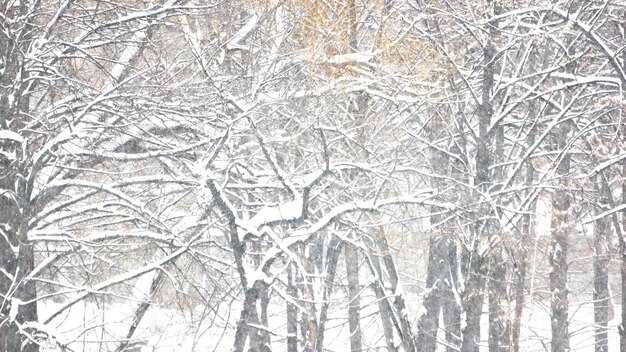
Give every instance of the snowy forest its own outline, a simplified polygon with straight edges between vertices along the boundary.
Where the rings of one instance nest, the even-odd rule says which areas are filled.
[[[0,352],[114,351],[305,352],[381,351],[392,352],[626,352],[626,0],[0,0]]]

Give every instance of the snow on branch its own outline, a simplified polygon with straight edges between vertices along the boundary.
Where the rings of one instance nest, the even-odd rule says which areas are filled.
[[[71,307],[89,296],[101,292],[106,289],[115,285],[131,280],[149,272],[156,270],[160,270],[163,265],[172,261],[188,251],[189,247],[195,242],[200,235],[197,235],[182,247],[172,253],[161,259],[137,269],[120,274],[91,287],[85,287],[82,292],[52,313],[43,322],[47,324]]]

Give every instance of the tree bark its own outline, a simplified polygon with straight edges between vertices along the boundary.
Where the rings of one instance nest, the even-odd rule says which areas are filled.
[[[496,247],[491,249],[491,254],[489,258],[488,298],[489,314],[489,334],[488,343],[490,352],[501,352],[509,351],[510,341],[511,320],[505,307],[509,307],[509,301],[507,291],[507,274],[508,268],[503,256],[504,247],[504,243],[501,239],[500,242]],[[495,127],[495,152],[493,158],[496,164],[502,164],[505,162],[504,151],[504,128],[501,124]],[[498,167],[493,172],[494,183],[497,184],[504,182],[504,173],[502,167]],[[498,228],[497,231],[502,232]]]
[[[626,294],[623,293],[626,292],[626,242],[623,231],[620,229],[626,229],[626,210],[622,212],[622,224],[616,223],[618,234],[620,241],[619,243],[620,257],[621,298],[621,323],[618,329],[620,337],[620,352],[626,352]],[[626,182],[622,186],[622,205],[626,205]],[[626,170],[626,167],[622,168]]]
[[[384,278],[385,276],[379,258],[382,258],[384,262],[388,256],[390,257],[385,235],[382,229],[374,230],[373,236],[374,242],[369,244],[369,250],[365,259],[372,274],[375,280],[372,284],[372,288],[375,294],[377,302],[386,345],[389,352],[397,352],[399,348],[395,345],[394,332],[394,325],[397,330],[399,336],[402,336],[402,331],[398,322],[394,314],[393,309],[389,301],[389,295],[385,289]]]
[[[298,324],[298,314],[296,305],[287,300],[287,352],[297,352],[298,340],[297,336]],[[288,268],[288,272],[287,293],[290,297],[290,299],[295,300],[297,299],[297,288],[294,281],[294,265],[290,264]]]
[[[14,227],[17,231],[11,229],[16,222],[0,218],[0,223],[5,224],[0,237],[0,286],[0,303],[2,307],[0,311],[0,351],[11,351],[34,352],[39,350],[38,346],[32,339],[35,332],[30,329],[19,328],[25,323],[38,321],[36,286],[34,282],[26,279],[28,275],[34,268],[34,251],[26,239],[26,231],[25,224]],[[12,207],[3,207],[7,203],[0,200],[0,208],[8,215]]]
[[[457,250],[456,245],[452,239],[448,239],[447,248],[448,259],[447,260],[449,273],[447,279],[444,280],[446,284],[444,288],[442,299],[443,319],[447,344],[446,348],[446,352],[457,352],[461,343],[461,307],[459,304],[457,290],[458,281],[457,268],[458,263],[457,256]]]
[[[422,314],[418,319],[418,331],[416,339],[417,351],[432,352],[437,349],[437,333],[440,323],[440,312],[442,312],[446,343],[448,352],[457,351],[460,344],[460,320],[461,308],[458,303],[454,292],[457,278],[455,274],[457,261],[456,256],[456,247],[451,239],[445,234],[432,234],[429,243],[429,255],[425,294],[422,305]]]
[[[269,285],[261,282],[258,286],[258,303],[251,313],[250,323],[251,323],[257,326],[250,329],[252,333],[250,335],[250,345],[253,352],[262,352],[270,348],[271,341],[269,333],[269,326],[267,313],[267,309],[270,300],[269,293]],[[263,244],[260,240],[251,241],[252,253],[263,253]],[[258,267],[261,263],[261,258],[258,254],[253,257],[254,264]],[[269,275],[269,267],[265,266],[262,270],[264,274]]]
[[[594,251],[593,262],[594,284],[593,300],[594,304],[595,348],[595,352],[608,352],[608,325],[611,300],[610,302],[608,273],[610,257],[609,248],[609,239],[611,227],[609,216],[598,219],[595,223],[594,232]],[[600,207],[599,212],[603,212],[603,205],[608,206],[610,202],[607,198],[606,194],[610,191],[601,180],[599,183],[599,192],[600,196],[599,203]]]
[[[327,248],[325,276],[325,288],[324,292],[323,303],[320,309],[320,316],[318,326],[318,332],[316,346],[316,352],[323,352],[324,340],[324,336],[329,306],[330,306],[330,298],[334,284],[336,270],[343,243],[339,238],[333,235]]]
[[[358,250],[352,243],[345,243],[345,260],[347,275],[349,302],[348,315],[351,352],[358,352],[362,351],[362,335],[360,323],[360,311],[361,307],[360,300],[359,262],[358,255]]]
[[[383,282],[383,275],[379,260],[375,253],[369,253],[369,260],[371,263],[373,268],[372,273],[375,277],[376,282],[372,286],[378,302],[379,311],[387,348],[388,352],[398,352],[394,342],[393,323],[393,313],[392,308],[388,301]]]
[[[466,316],[465,326],[462,330],[462,335],[461,352],[479,352],[480,332],[480,323],[484,298],[485,277],[487,273],[485,259],[479,252],[477,246],[471,251],[465,250],[462,256],[462,266],[464,267],[465,279],[465,289],[463,295],[463,310]]]
[[[552,236],[550,247],[550,259],[551,271],[549,277],[550,281],[551,301],[551,306],[552,352],[564,352],[569,350],[568,317],[568,289],[567,284],[568,262],[568,250],[569,234],[572,230],[571,221],[572,221],[568,215],[568,204],[567,195],[563,194],[557,194],[553,202],[553,208],[552,219],[553,223]]]
[[[619,241],[620,265],[621,293],[621,322],[618,327],[618,331],[620,338],[620,352],[626,352],[626,294],[624,294],[626,291],[626,240],[624,232],[626,229],[626,209],[621,212],[621,224],[618,218],[617,214],[613,214],[613,225]],[[622,195],[621,204],[622,206],[626,205],[626,182],[622,182],[621,197]],[[622,143],[626,143],[626,126],[622,125],[619,131]],[[621,166],[622,175],[626,175],[626,161],[622,161]],[[626,51],[622,55],[622,63],[625,68],[626,66]],[[610,193],[608,195],[611,202],[611,206],[615,207],[616,205]],[[624,24],[624,28],[626,31],[626,24]]]
[[[385,236],[380,236],[378,239],[378,244],[382,254],[383,254],[383,262],[391,284],[391,288],[394,299],[393,302],[393,306],[397,319],[393,322],[399,325],[404,351],[408,352],[412,352],[416,351],[415,337],[413,335],[409,318],[406,312],[406,306],[399,279],[397,270],[394,262],[389,250],[389,246]]]
[[[626,229],[626,209],[622,213],[622,221],[620,225],[617,221],[615,225],[619,238],[620,261],[621,295],[621,323],[618,329],[620,337],[620,352],[626,352],[626,294],[623,293],[626,292],[626,241],[622,229]],[[626,205],[626,183],[623,183],[622,188],[622,205]],[[622,139],[626,138],[625,134],[622,131]],[[623,168],[626,172],[626,163],[625,162]]]
[[[551,329],[552,333],[551,348],[552,352],[564,352],[569,350],[568,315],[569,305],[567,280],[568,266],[569,234],[574,231],[573,220],[570,215],[570,195],[567,189],[568,183],[565,178],[570,168],[570,158],[566,153],[557,168],[557,177],[561,177],[552,198],[552,212],[551,216],[552,230],[549,257],[551,271],[549,276],[551,296]],[[567,126],[563,125],[554,132],[558,150],[563,151],[567,144],[566,137],[569,130]]]
[[[465,287],[462,297],[462,306],[465,313],[465,325],[462,332],[461,352],[478,352],[480,340],[480,323],[484,298],[485,283],[487,274],[489,249],[492,233],[498,229],[491,219],[496,215],[483,198],[482,194],[489,193],[493,180],[491,179],[493,155],[493,130],[489,128],[494,114],[493,99],[494,80],[496,68],[496,48],[494,42],[498,25],[496,20],[489,20],[489,35],[482,48],[482,67],[481,100],[477,110],[478,116],[478,130],[476,136],[475,167],[474,183],[477,190],[473,191],[476,211],[473,227],[469,229],[473,238],[464,246],[461,258],[461,265]],[[494,15],[498,13],[497,2],[488,1],[489,5],[494,7]]]
[[[244,350],[245,343],[249,335],[256,334],[256,329],[252,330],[248,324],[256,322],[257,312],[256,303],[259,297],[259,291],[261,282],[257,281],[252,288],[245,289],[244,298],[244,302],[237,325],[233,350],[235,352],[243,352]],[[250,345],[253,346],[255,342],[253,337],[250,337]]]
[[[520,258],[514,271],[515,281],[513,289],[513,293],[515,302],[514,313],[514,318],[512,324],[510,343],[511,345],[510,352],[520,352],[520,341],[522,317],[524,305],[526,275],[527,267],[527,263],[525,259]]]
[[[510,334],[507,313],[503,308],[503,301],[507,295],[505,273],[506,275],[506,265],[500,252],[501,248],[493,248],[493,253],[489,259],[489,287],[488,291],[489,311],[489,352],[504,352],[509,350],[509,340]]]
[[[513,298],[515,303],[514,308],[514,316],[511,325],[510,352],[520,352],[520,338],[525,296],[525,290],[529,251],[527,246],[535,239],[535,225],[534,221],[536,210],[536,200],[533,200],[529,208],[531,214],[527,214],[523,216],[521,225],[520,238],[517,246],[514,251],[515,259],[513,271]],[[535,177],[535,170],[531,161],[525,161],[526,166],[525,183],[525,187],[531,187]],[[528,144],[531,145],[535,142],[536,129],[532,128],[528,135]],[[536,117],[536,105],[532,104],[530,115]]]
[[[17,140],[0,138],[0,173],[0,351],[14,351],[35,352],[39,350],[38,345],[32,341],[34,330],[19,328],[26,322],[37,322],[38,316],[36,299],[37,295],[35,282],[27,279],[28,274],[34,269],[35,259],[34,250],[28,239],[28,222],[30,214],[30,193],[32,187],[24,177],[29,174],[26,146]],[[32,41],[31,24],[23,21],[21,30],[22,37],[15,37],[9,30],[9,20],[13,21],[21,17],[28,18],[29,9],[27,2],[19,2],[12,14],[4,13],[0,25],[7,30],[0,31],[0,65],[2,69],[0,76],[0,131],[11,132],[18,136],[23,128],[22,115],[29,115],[29,96],[22,94],[27,85],[26,78],[25,61],[23,56]]]
[[[437,333],[439,326],[439,319],[443,293],[444,289],[444,281],[447,275],[448,270],[447,265],[446,239],[436,233],[431,235],[429,242],[428,273],[427,274],[425,291],[422,304],[421,313],[418,319],[417,328],[418,332],[416,342],[417,350],[421,352],[435,352],[437,345]]]

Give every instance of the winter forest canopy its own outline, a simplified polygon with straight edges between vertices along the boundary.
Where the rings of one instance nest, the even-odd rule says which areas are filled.
[[[413,352],[626,351],[626,120],[626,2],[622,0],[468,0],[0,0],[0,351],[187,351],[284,352],[361,351]]]

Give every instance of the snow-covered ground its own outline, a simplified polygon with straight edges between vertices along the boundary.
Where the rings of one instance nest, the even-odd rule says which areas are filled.
[[[155,305],[149,309],[134,336],[135,348],[128,351],[157,351],[162,352],[205,351],[228,352],[232,346],[236,321],[239,315],[239,302],[223,302],[217,315],[207,307],[197,306],[183,315],[179,309],[162,307]],[[138,302],[104,305],[100,302],[92,300],[77,304],[58,317],[49,325],[60,343],[76,351],[111,351],[118,347],[116,341],[127,334],[131,319]],[[549,352],[550,329],[549,302],[540,302],[527,305],[524,314],[524,323],[521,340],[522,352]],[[570,319],[571,352],[592,352],[594,348],[593,303],[571,303]],[[329,351],[346,351],[349,347],[349,337],[347,326],[347,305],[338,302],[330,311],[325,338],[325,348]],[[376,314],[378,307],[373,298],[365,296],[362,300],[362,323],[364,347],[371,351],[385,351],[383,334]],[[284,304],[272,303],[270,310],[270,325],[272,329],[272,347],[274,351],[286,351],[286,325]],[[618,346],[619,338],[617,332],[620,306],[615,306],[615,317],[609,324],[609,346]],[[61,304],[50,302],[39,305],[41,317],[59,308]],[[487,322],[485,314],[482,320],[482,350],[487,350]],[[407,303],[411,312],[415,312],[418,306],[409,299]],[[43,352],[50,352],[60,350],[52,345]],[[446,350],[442,344],[439,351]]]

